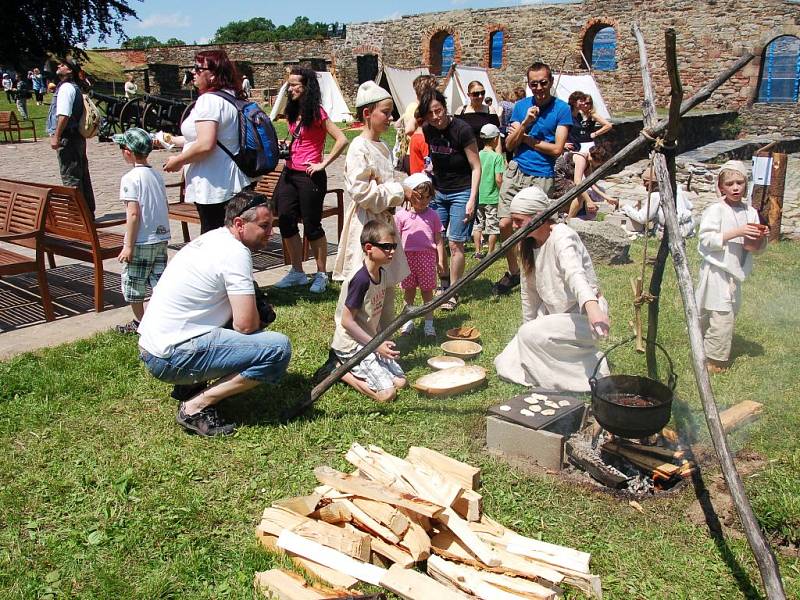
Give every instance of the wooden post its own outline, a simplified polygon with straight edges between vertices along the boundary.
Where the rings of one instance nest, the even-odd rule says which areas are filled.
[[[770,226],[769,242],[780,241],[783,201],[785,190],[785,181],[787,165],[787,154],[778,152],[770,152],[763,155],[760,150],[755,156],[762,157],[768,156],[772,159],[770,179],[770,184],[766,186],[756,185],[753,190],[753,204],[759,214],[761,222]]]
[[[657,154],[654,164],[661,194],[661,202],[669,235],[669,246],[685,311],[696,382],[715,450],[746,536],[759,568],[768,600],[784,600],[785,596],[777,562],[755,518],[726,440],[706,367],[706,359],[700,322],[700,314],[695,300],[693,282],[680,230],[675,200],[666,158],[661,154]],[[674,32],[667,31],[668,67],[673,88],[672,102],[670,108],[670,122],[667,129],[671,132],[678,128],[674,121],[680,114],[674,107],[676,100],[674,84],[678,76],[674,50],[670,49],[669,37],[674,37]],[[645,85],[645,102],[654,105],[654,96],[650,85]],[[643,77],[649,78],[649,70],[643,65]]]

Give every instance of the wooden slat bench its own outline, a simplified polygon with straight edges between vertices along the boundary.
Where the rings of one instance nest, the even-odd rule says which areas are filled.
[[[180,200],[169,204],[168,209],[169,219],[181,222],[184,243],[190,241],[188,223],[201,224],[195,204],[184,200],[184,186],[182,182],[177,184],[171,184],[166,187],[180,187]],[[337,216],[337,240],[340,238],[343,226],[344,210],[344,192],[342,188],[328,189],[326,194],[336,194],[336,206],[323,207],[322,218]],[[284,162],[280,162],[274,171],[260,178],[256,185],[256,191],[263,194],[269,198],[272,198],[284,166]],[[303,261],[308,258],[310,246],[308,242],[304,237],[303,242]],[[283,248],[285,265],[289,263],[285,242]],[[274,220],[274,227],[278,225],[277,215]]]
[[[124,234],[105,231],[106,228],[123,225],[126,220],[105,221],[101,223],[96,221],[80,191],[75,187],[60,186],[20,182],[32,186],[50,188],[50,195],[47,207],[43,239],[43,247],[48,256],[51,268],[55,266],[54,254],[94,264],[94,300],[96,313],[103,311],[104,280],[103,261],[118,256],[123,247]],[[19,245],[30,246],[29,242],[17,241]]]
[[[15,244],[24,243],[35,249],[35,259],[11,251],[0,247],[0,276],[14,275],[36,271],[41,299],[46,320],[52,322],[55,318],[44,265],[44,252],[42,240],[48,199],[50,188],[33,186],[7,181],[0,181],[0,241]]]
[[[34,141],[38,141],[36,133],[35,124],[32,122],[26,125],[22,124],[14,111],[0,111],[0,130],[3,134],[5,143],[9,141],[9,134],[12,143],[16,131],[19,143],[22,140],[21,135],[22,131],[32,131]]]

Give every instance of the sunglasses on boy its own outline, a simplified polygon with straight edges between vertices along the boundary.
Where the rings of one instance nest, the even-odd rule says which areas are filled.
[[[370,242],[371,246],[379,248],[385,252],[393,251],[397,249],[398,244],[394,242]]]

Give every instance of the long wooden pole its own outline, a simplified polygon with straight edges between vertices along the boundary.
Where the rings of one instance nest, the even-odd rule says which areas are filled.
[[[785,595],[777,562],[754,515],[726,440],[707,370],[699,312],[695,299],[693,283],[680,230],[671,178],[666,159],[663,154],[657,153],[654,163],[669,240],[669,246],[685,311],[695,377],[706,420],[722,470],[750,546],[756,559],[767,596],[771,600],[785,600]],[[680,91],[673,31],[667,32],[668,64],[673,90],[668,133],[676,133],[681,112],[674,108],[680,103]],[[654,113],[655,99],[651,85],[644,84],[645,102],[652,105]],[[649,78],[649,70],[644,63],[642,69],[643,78]],[[642,36],[636,27],[633,35]]]
[[[532,231],[558,212],[563,206],[588,189],[611,171],[650,143],[650,137],[661,133],[666,130],[668,124],[666,120],[658,123],[648,130],[649,137],[642,133],[576,186],[552,203],[548,209],[535,218],[525,227],[518,230],[501,245],[442,294],[423,306],[402,313],[356,354],[340,366],[312,389],[308,396],[295,406],[286,416],[291,418],[304,412],[347,372],[398,330],[407,321],[424,315],[438,307],[472,281]],[[748,53],[741,57],[702,88],[693,96],[681,104],[680,114],[684,114],[705,100],[722,84],[754,58],[754,54]]]

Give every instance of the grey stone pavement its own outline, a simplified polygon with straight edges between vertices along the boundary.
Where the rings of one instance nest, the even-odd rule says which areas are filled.
[[[84,338],[130,320],[132,314],[127,306],[96,313],[91,311],[66,318],[59,318],[53,323],[42,323],[0,333],[0,360],[6,359],[19,353],[60,344]],[[111,143],[99,143],[96,138],[89,141],[87,150],[97,206],[96,214],[98,218],[124,216],[124,208],[118,198],[120,177],[130,168],[122,158],[119,149]],[[46,139],[38,142],[29,142],[0,144],[0,177],[36,182],[60,184],[57,160]],[[791,155],[788,163],[782,232],[787,237],[800,238],[800,154]],[[714,185],[717,166],[698,163],[690,163],[679,169],[678,182],[685,184],[691,170],[694,209],[698,216],[707,205],[715,200]],[[640,161],[604,181],[607,192],[625,203],[631,203],[647,197],[639,176],[647,161]],[[280,266],[256,273],[256,279],[260,285],[269,285],[282,277],[289,267]],[[328,170],[328,188],[344,187],[342,174],[344,161],[341,157]],[[159,170],[169,154],[166,150],[156,150],[151,154],[150,163]],[[330,242],[337,242],[335,218],[327,218],[324,224]],[[122,270],[115,258],[104,261],[104,271],[118,273]],[[172,242],[182,243],[179,223],[175,222],[172,228]],[[163,173],[166,183],[178,182],[180,175],[172,173]],[[189,226],[193,238],[200,233],[197,226]],[[177,189],[170,189],[170,200],[177,200]],[[68,264],[68,259],[56,258],[59,265]],[[313,264],[309,262],[306,270],[313,270]],[[334,257],[329,257],[330,270]]]

